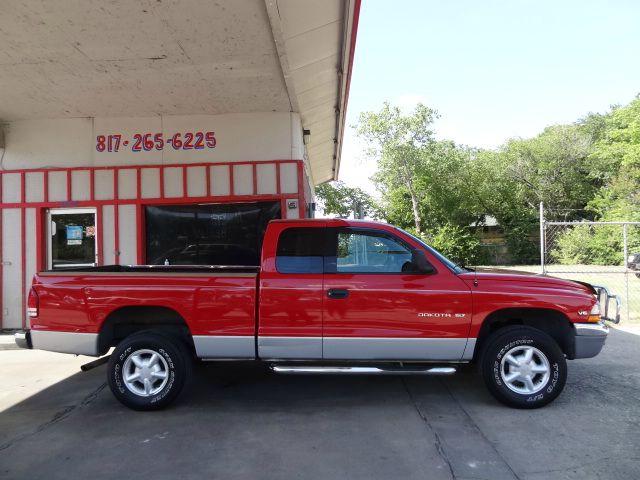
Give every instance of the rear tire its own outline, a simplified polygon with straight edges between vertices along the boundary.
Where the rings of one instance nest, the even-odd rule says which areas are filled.
[[[564,388],[567,376],[567,368],[565,356],[555,341],[547,334],[534,328],[522,326],[512,326],[501,329],[489,337],[481,359],[481,369],[484,381],[489,391],[497,400],[511,407],[529,409],[542,407],[557,398]]]
[[[190,362],[186,349],[180,342],[161,334],[147,331],[133,334],[123,340],[115,349],[110,358],[107,369],[108,381],[111,390],[115,397],[124,405],[135,410],[156,410],[164,408],[173,402],[181,392],[188,376]]]

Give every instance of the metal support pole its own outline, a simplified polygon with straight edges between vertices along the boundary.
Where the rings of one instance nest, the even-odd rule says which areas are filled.
[[[630,319],[630,306],[629,283],[629,279],[628,256],[629,256],[628,249],[628,224],[625,223],[623,226],[623,260],[625,268],[624,272],[625,284],[625,290],[626,310],[627,316],[626,320],[629,321]]]
[[[629,270],[628,269],[628,264],[627,260],[629,255],[628,252],[628,235],[627,237],[628,231],[628,225],[625,223],[623,226],[623,251],[624,259],[625,271]]]
[[[543,202],[540,202],[539,212],[540,234],[540,257],[541,273],[545,275],[545,230],[544,211]]]

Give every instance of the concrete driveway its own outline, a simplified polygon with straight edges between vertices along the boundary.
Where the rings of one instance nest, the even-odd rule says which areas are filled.
[[[7,336],[0,343],[0,478],[17,479],[133,478],[234,479],[587,479],[640,479],[640,334],[613,330],[603,353],[595,359],[570,362],[568,383],[563,394],[551,405],[536,411],[519,411],[502,406],[491,398],[473,368],[466,368],[453,378],[276,376],[258,365],[200,364],[193,379],[174,408],[161,412],[141,413],[128,410],[115,401],[105,383],[105,366],[81,374],[77,368],[90,359],[35,351],[14,350]]]

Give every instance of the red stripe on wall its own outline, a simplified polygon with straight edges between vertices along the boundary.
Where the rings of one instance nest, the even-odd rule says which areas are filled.
[[[67,201],[71,201],[72,199],[72,171],[68,169],[66,179],[67,177]]]
[[[254,164],[252,166],[252,172],[253,188],[253,192],[252,192],[255,196],[257,193],[257,166],[258,165]]]
[[[160,193],[160,198],[163,199],[165,198],[164,179],[164,168],[160,167],[159,169],[160,175],[159,173],[160,180],[159,178],[160,184],[160,188],[159,195]]]
[[[44,202],[49,202],[49,172],[44,170],[43,175],[43,196]]]
[[[103,233],[103,214],[104,206],[96,207],[96,237],[98,240],[98,250],[97,252],[98,256],[97,261],[98,265],[105,265],[104,256],[104,249],[103,245],[105,237]]]
[[[143,220],[144,210],[142,205],[138,205],[136,209],[136,246],[137,244],[136,260],[137,264],[141,265],[145,263],[144,257],[145,239],[145,234],[143,226],[144,224]]]
[[[3,328],[4,314],[4,305],[3,301],[4,297],[3,282],[3,273],[4,267],[3,246],[4,245],[3,238],[3,229],[4,209],[0,207],[0,329]],[[2,187],[3,177],[2,173],[0,173],[0,206],[2,203],[2,199],[3,191]]]
[[[89,178],[90,196],[90,200],[95,200],[95,171],[93,170],[89,170]]]
[[[22,294],[20,315],[22,320],[22,328],[26,329],[26,237],[26,208],[20,208],[21,216],[20,234],[21,242],[21,288]],[[21,203],[25,204],[26,196],[25,171],[20,174],[20,193]]]
[[[119,236],[119,203],[114,206],[114,263],[119,265],[120,255],[120,247]],[[119,173],[119,169],[115,168],[114,171],[114,183],[113,187],[114,199],[119,199],[118,183]]]
[[[183,197],[188,197],[188,191],[187,172],[187,167],[183,166],[182,171],[182,177],[183,193]]]
[[[46,235],[43,231],[45,208],[38,207],[35,211],[35,218],[36,248],[36,271],[40,271],[45,269],[44,262],[45,244],[46,240],[45,235]],[[41,241],[42,238],[45,241]]]
[[[140,199],[142,195],[141,188],[142,188],[141,183],[141,168],[137,166],[136,171],[136,199]]]

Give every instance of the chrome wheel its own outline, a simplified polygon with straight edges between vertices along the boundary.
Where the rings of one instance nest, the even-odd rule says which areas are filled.
[[[165,386],[169,377],[169,368],[167,362],[161,354],[153,350],[147,349],[142,349],[134,352],[127,358],[123,366],[122,374],[122,378],[127,389],[136,395],[146,397],[152,396],[158,394]]]
[[[549,379],[551,371],[549,361],[545,355],[538,348],[527,346],[518,346],[509,350],[501,360],[500,371],[501,378],[507,387],[514,392],[521,394],[533,394],[538,392],[545,387]]]

